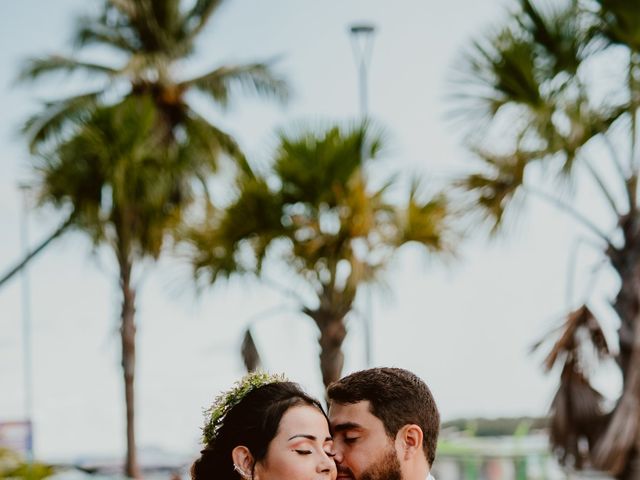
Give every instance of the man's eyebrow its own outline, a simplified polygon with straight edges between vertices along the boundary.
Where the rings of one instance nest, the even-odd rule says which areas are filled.
[[[318,438],[313,435],[307,434],[296,434],[289,438],[288,441],[292,440],[296,438],[302,438],[307,439],[312,441],[316,441],[317,439]],[[331,441],[333,438],[329,436],[324,439],[325,443],[327,441]]]
[[[363,428],[358,424],[354,422],[344,422],[333,426],[333,430],[336,432],[342,432],[342,431],[358,429]]]

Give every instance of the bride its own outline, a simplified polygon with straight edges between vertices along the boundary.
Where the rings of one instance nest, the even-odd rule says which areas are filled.
[[[203,432],[204,449],[191,468],[191,478],[196,480],[335,480],[337,475],[328,420],[319,402],[306,394],[297,384],[287,381],[283,377],[260,373],[253,373],[244,377],[232,389],[218,397],[206,413],[207,417]]]

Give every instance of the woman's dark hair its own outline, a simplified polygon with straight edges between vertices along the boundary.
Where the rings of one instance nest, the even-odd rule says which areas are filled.
[[[232,450],[239,445],[247,446],[254,458],[254,464],[265,457],[270,443],[277,433],[280,422],[286,411],[293,406],[304,405],[314,406],[326,417],[320,403],[305,393],[298,384],[291,382],[276,382],[261,386],[247,394],[239,403],[230,409],[226,415],[215,439],[208,443],[201,452],[201,456],[191,466],[191,476],[193,480],[237,480],[242,477],[233,469]]]

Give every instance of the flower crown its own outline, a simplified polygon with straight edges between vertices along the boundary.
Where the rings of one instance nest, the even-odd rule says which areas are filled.
[[[271,374],[264,372],[253,372],[246,375],[241,379],[235,383],[233,387],[227,391],[220,394],[216,397],[211,407],[204,412],[206,420],[205,426],[203,428],[203,442],[205,445],[214,441],[218,434],[223,424],[227,413],[235,406],[248,394],[254,390],[264,385],[275,383],[288,381],[283,374]]]

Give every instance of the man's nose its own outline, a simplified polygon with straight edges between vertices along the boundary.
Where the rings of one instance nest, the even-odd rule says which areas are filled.
[[[344,458],[344,457],[341,450],[337,448],[335,450],[335,455],[334,453],[333,459],[336,464],[341,464]]]

